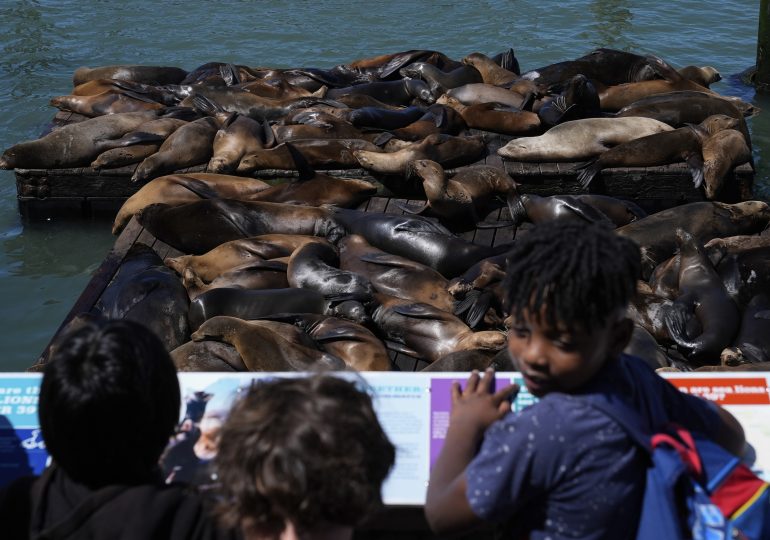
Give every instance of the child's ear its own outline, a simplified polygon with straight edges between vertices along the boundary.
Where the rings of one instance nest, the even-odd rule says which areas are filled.
[[[610,346],[610,351],[613,357],[616,357],[620,355],[629,343],[633,333],[634,328],[634,324],[632,320],[628,318],[623,318],[615,323],[613,330],[612,342]]]

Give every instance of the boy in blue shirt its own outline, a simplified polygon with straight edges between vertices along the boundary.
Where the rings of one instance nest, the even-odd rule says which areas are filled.
[[[508,349],[530,392],[541,400],[518,414],[511,414],[508,398],[518,390],[513,385],[490,393],[493,372],[473,373],[464,389],[453,386],[453,408],[444,448],[432,471],[424,511],[433,531],[441,533],[464,530],[484,521],[506,522],[511,538],[550,539],[619,539],[635,537],[644,487],[646,456],[616,421],[580,399],[581,394],[608,393],[620,397],[640,413],[652,430],[672,421],[705,434],[738,456],[743,452],[744,434],[738,422],[728,413],[712,403],[682,393],[651,370],[645,362],[622,353],[631,336],[633,324],[626,316],[626,308],[636,289],[636,280],[640,273],[640,252],[635,243],[603,228],[570,223],[542,224],[516,243],[509,256],[505,287],[512,324],[508,337]]]

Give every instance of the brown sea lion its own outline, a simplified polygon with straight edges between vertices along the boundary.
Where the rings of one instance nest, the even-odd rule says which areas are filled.
[[[448,282],[441,274],[429,267],[406,258],[388,253],[372,246],[361,235],[348,235],[339,241],[340,268],[364,276],[377,292],[412,301],[429,304],[439,309],[451,312],[454,300],[447,290]]]
[[[726,291],[721,279],[708,258],[701,244],[690,233],[678,228],[676,234],[680,249],[679,295],[670,308],[665,312],[664,319],[670,336],[686,353],[689,360],[699,365],[719,363],[719,356],[723,349],[729,345],[737,332],[740,322],[740,313],[737,307]],[[702,331],[698,334],[688,333],[688,319],[696,317]]]
[[[430,160],[415,160],[409,166],[409,171],[414,174],[421,180],[428,201],[420,208],[404,208],[413,213],[420,213],[430,210],[431,214],[438,216],[441,221],[448,225],[455,224],[460,227],[472,228],[498,204],[493,204],[493,198],[497,196],[503,199],[516,189],[516,183],[503,169],[489,166],[475,166],[463,168],[453,178],[448,178],[440,164]]]
[[[714,134],[704,141],[702,149],[703,157],[703,180],[706,198],[712,200],[719,194],[729,173],[737,166],[752,161],[751,151],[743,134],[734,129],[727,129]]]
[[[392,345],[402,352],[432,362],[452,352],[475,349],[498,351],[505,346],[506,338],[504,333],[497,331],[474,332],[458,318],[451,314],[427,304],[416,303],[384,295],[376,294],[379,305],[372,314],[372,320],[390,340],[404,346]]]
[[[688,126],[635,139],[614,147],[599,155],[596,159],[578,167],[578,180],[583,188],[587,188],[595,175],[605,168],[620,167],[640,167],[666,165],[672,163],[684,161],[688,163],[696,189],[701,186],[704,176],[704,166],[702,153],[705,142],[719,132],[737,127],[739,123],[738,119],[725,115],[712,115],[696,126]]]
[[[344,369],[344,363],[339,359],[321,351],[293,343],[257,321],[247,321],[231,317],[218,316],[206,321],[192,335],[192,339],[196,341],[216,339],[233,345],[240,355],[249,371],[279,372],[284,371],[304,371],[321,368],[328,369]]]
[[[273,202],[314,206],[331,205],[348,208],[356,207],[377,193],[377,186],[363,179],[341,178],[330,176],[320,173],[316,173],[310,178],[293,178],[286,182],[271,187],[252,199]]]
[[[494,283],[499,282],[505,277],[505,273],[507,253],[506,253],[484,259],[473,265],[461,276],[451,279],[447,291],[455,297],[462,297],[466,293],[474,289],[482,289]]]
[[[483,103],[497,103],[520,110],[525,109],[530,96],[519,93],[508,89],[493,85],[481,83],[473,83],[454,88],[446,92],[448,96],[456,99],[466,105],[475,105]]]
[[[181,345],[169,353],[177,371],[189,371],[196,372],[211,371],[215,372],[244,371],[248,370],[236,349],[230,344],[217,341],[206,341],[190,341]]]
[[[300,139],[358,139],[371,140],[377,136],[374,134],[365,134],[347,121],[328,114],[324,114],[323,122],[317,121],[309,124],[305,123],[287,123],[283,125],[274,125],[269,129],[272,129],[277,144],[293,141]],[[322,113],[315,112],[316,117]]]
[[[449,72],[445,72],[439,69],[434,65],[422,62],[415,62],[400,69],[399,72],[403,77],[410,77],[424,80],[429,86],[432,96],[438,96],[444,93],[448,90],[466,84],[484,82],[480,73],[475,67],[468,65],[463,65]]]
[[[312,96],[313,93],[306,89],[292,84],[285,79],[279,77],[268,79],[258,79],[244,82],[234,85],[239,88],[259,96],[275,99],[294,99]],[[319,97],[325,96],[325,89],[320,93]]]
[[[97,95],[67,95],[54,97],[50,101],[50,105],[64,111],[68,111],[90,117],[121,113],[163,109],[167,106],[141,94],[128,93],[105,92]]]
[[[726,348],[721,352],[720,359],[722,365],[729,366],[738,366],[744,364],[770,363],[770,299],[766,293],[759,293],[750,300],[743,314],[739,332],[731,347]]]
[[[185,120],[174,118],[162,118],[153,120],[144,123],[135,130],[131,131],[120,138],[102,144],[111,148],[103,152],[91,163],[91,167],[97,169],[118,167],[134,163],[138,163],[156,152],[167,138],[175,131],[187,123]]]
[[[137,168],[131,178],[132,182],[144,182],[155,177],[170,173],[176,170],[205,163],[211,158],[213,141],[219,127],[215,119],[209,117],[205,117],[182,126],[172,133],[163,143],[157,153],[145,159]]]
[[[322,139],[318,140],[299,140],[289,143],[302,154],[309,165],[313,167],[330,169],[359,167],[359,163],[354,155],[355,150],[364,150],[377,152],[381,149],[370,142],[359,139]],[[258,151],[243,157],[237,171],[240,174],[248,174],[257,170],[272,169],[278,169],[293,170],[296,166],[294,156],[285,143],[272,148]]]
[[[541,123],[537,114],[529,111],[520,111],[495,103],[486,103],[475,105],[465,105],[454,98],[444,95],[436,103],[445,104],[460,113],[467,126],[470,128],[510,135],[526,135],[541,131]]]
[[[227,241],[273,233],[286,234],[301,234],[326,237],[336,241],[343,232],[328,209],[267,202],[246,202],[223,199],[211,199],[170,207],[164,204],[153,204],[145,207],[137,215],[137,220],[157,238],[184,253],[193,254],[202,254]]]
[[[187,74],[185,70],[175,67],[148,66],[134,65],[114,65],[93,68],[83,67],[76,69],[73,75],[73,86],[76,87],[88,81],[99,79],[111,79],[131,81],[155,86],[181,83]]]
[[[240,288],[252,290],[267,289],[279,289],[289,287],[287,276],[287,263],[275,260],[256,261],[232,268],[222,273],[207,283],[194,273],[192,269],[188,268],[182,273],[182,281],[191,300],[210,290],[218,288]]]
[[[770,219],[770,208],[766,203],[759,201],[746,201],[732,205],[715,202],[701,202],[691,203],[653,214],[628,225],[618,228],[617,233],[632,239],[640,246],[642,253],[642,279],[648,279],[656,266],[673,255],[677,247],[676,237],[674,231],[678,228],[685,228],[700,242],[706,242],[712,238],[754,233],[764,229]]]
[[[270,185],[260,180],[220,174],[204,173],[189,173],[168,175],[156,178],[143,186],[122,205],[114,221],[112,232],[116,234],[120,233],[133,215],[149,204],[161,203],[173,206],[201,200],[219,198],[243,200],[252,200],[255,194],[270,188]]]
[[[292,234],[268,234],[223,243],[202,255],[186,255],[166,259],[165,264],[181,275],[189,268],[201,279],[205,282],[210,282],[220,275],[234,268],[255,262],[289,256],[293,251],[309,242],[327,243],[324,239],[315,236]]]
[[[498,154],[506,159],[517,161],[577,161],[596,156],[617,145],[648,135],[672,130],[671,126],[653,119],[637,117],[628,118],[594,118],[574,120],[557,125],[539,137],[522,137],[512,140],[498,150]]]
[[[75,87],[71,93],[74,96],[93,96],[108,92],[118,93],[129,92],[134,92],[147,97],[154,101],[168,105],[173,105],[177,103],[178,99],[174,93],[168,90],[151,85],[144,84],[131,81],[124,81],[112,79],[100,79],[89,81]]]
[[[503,86],[517,81],[521,76],[511,71],[500,66],[491,59],[482,53],[474,52],[462,58],[461,63],[474,67],[480,74],[484,83],[499,86]]]
[[[366,169],[381,173],[392,174],[403,174],[407,169],[408,163],[419,159],[428,159],[435,161],[448,168],[467,164],[478,159],[484,153],[486,146],[481,136],[455,137],[447,135],[438,135],[434,134],[401,150],[386,153],[361,150],[357,150],[353,153],[359,164]]]
[[[225,111],[229,113],[235,112],[259,121],[273,121],[278,120],[294,110],[306,108],[318,103],[337,104],[319,97],[313,97],[282,99],[273,99],[261,97],[241,89],[233,87],[224,88],[201,86],[182,87],[182,91],[191,95],[180,103],[180,105],[189,105],[209,114],[213,110]]]
[[[699,67],[690,65],[679,69],[676,71],[683,77],[704,87],[709,88],[711,84],[720,81],[722,78],[719,72],[714,67],[708,66]]]
[[[114,148],[100,153],[96,159],[91,163],[91,167],[97,170],[115,168],[139,163],[148,157],[156,153],[162,143],[154,144],[138,144],[130,146]]]
[[[0,169],[27,168],[39,168],[52,169],[72,167],[88,166],[105,148],[101,142],[119,139],[124,135],[151,120],[157,119],[160,115],[159,111],[144,111],[103,116],[90,119],[64,126],[39,139],[19,143],[4,151],[0,160]]]
[[[253,119],[236,113],[230,113],[214,136],[213,143],[213,154],[208,164],[207,171],[224,174],[234,172],[244,156],[263,149],[265,147],[263,126]]]

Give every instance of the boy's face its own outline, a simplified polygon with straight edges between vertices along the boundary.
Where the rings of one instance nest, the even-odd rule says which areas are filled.
[[[609,317],[605,324],[589,332],[579,329],[570,331],[563,327],[558,326],[554,328],[547,323],[543,312],[539,318],[533,317],[529,311],[523,310],[521,321],[515,321],[508,334],[508,349],[514,363],[521,373],[528,389],[534,395],[540,397],[552,391],[569,393],[580,387],[592,378],[609,358],[617,357],[628,342],[632,326],[630,320],[617,317]]]

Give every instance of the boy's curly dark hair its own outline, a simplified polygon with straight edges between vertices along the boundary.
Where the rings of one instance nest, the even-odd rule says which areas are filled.
[[[284,529],[285,521],[291,521],[298,530],[310,530],[320,524],[357,525],[381,500],[381,486],[394,463],[395,449],[384,432],[374,412],[370,397],[352,382],[328,374],[309,377],[278,379],[255,383],[233,407],[222,429],[216,465],[224,497],[218,513],[227,527],[240,526],[255,533],[276,534]]]
[[[597,225],[568,222],[551,222],[538,225],[526,235],[516,241],[507,258],[507,270],[504,286],[508,310],[516,320],[521,320],[524,308],[538,316],[544,308],[546,321],[552,328],[563,324],[569,329],[581,328],[590,330],[602,325],[614,311],[627,305],[635,293],[637,277],[641,273],[640,249],[633,241]]]

